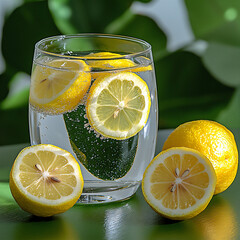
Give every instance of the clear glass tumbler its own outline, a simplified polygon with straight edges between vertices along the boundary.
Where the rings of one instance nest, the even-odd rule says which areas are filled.
[[[151,48],[150,44],[142,40],[129,37],[103,34],[80,34],[76,35],[55,36],[41,40],[36,44],[32,71],[29,104],[29,123],[31,144],[52,144],[71,152],[79,162],[84,180],[84,188],[79,203],[98,203],[116,201],[129,198],[135,193],[141,182],[144,170],[154,155],[156,142],[158,119],[156,83]]]

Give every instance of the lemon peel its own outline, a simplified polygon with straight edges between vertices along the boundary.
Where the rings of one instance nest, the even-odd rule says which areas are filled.
[[[60,114],[71,111],[78,106],[78,105],[83,98],[89,88],[91,81],[90,67],[84,61],[80,60],[68,60],[53,60],[47,63],[47,65],[36,65],[33,71],[31,79],[30,96],[29,100],[30,104],[38,110],[51,115]]]
[[[86,110],[88,119],[91,126],[93,128],[99,133],[106,137],[120,140],[121,139],[125,139],[135,135],[144,127],[148,119],[151,104],[150,93],[147,85],[144,80],[134,73],[128,72],[122,72],[118,73],[112,74],[100,77],[94,82],[90,89],[87,101]]]
[[[154,210],[165,217],[175,220],[183,220],[191,218],[197,215],[205,209],[210,201],[214,193],[216,182],[216,174],[210,161],[203,155],[197,151],[192,149],[180,147],[171,148],[158,154],[149,164],[144,173],[142,184],[142,190],[146,201]]]
[[[46,217],[61,213],[66,211],[74,205],[81,195],[83,188],[83,180],[79,164],[70,153],[58,147],[48,144],[41,144],[25,148],[20,152],[15,160],[11,170],[9,183],[11,192],[16,201],[21,208],[26,211],[37,216]]]
[[[238,152],[236,143],[233,134],[227,128],[220,124],[214,121],[204,120],[197,120],[184,123],[179,126],[172,132],[164,143],[163,150],[168,149],[172,147],[186,147],[194,149],[200,152],[208,158],[212,163],[214,167],[217,177],[217,183],[215,191],[215,194],[221,193],[227,189],[232,183],[235,179],[238,167]]]

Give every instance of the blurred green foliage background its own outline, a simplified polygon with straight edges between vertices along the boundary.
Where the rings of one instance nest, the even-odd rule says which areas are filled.
[[[151,4],[151,0],[123,0],[119,1],[105,0],[14,0],[15,4],[11,8],[4,12],[4,20],[2,29],[1,50],[4,64],[0,67],[1,71],[0,78],[0,145],[24,142],[29,142],[28,123],[28,100],[30,76],[35,43],[45,37],[61,34],[88,33],[92,32],[117,34],[126,35],[143,39],[147,41],[152,45],[158,89],[159,113],[159,128],[173,128],[186,121],[197,119],[208,119],[215,120],[230,128],[240,128],[240,0],[178,0],[184,6],[187,22],[193,34],[192,40],[183,46],[178,47],[173,50],[169,48],[168,25],[171,26],[171,18],[167,18],[169,22],[165,22],[165,27],[161,29],[159,24],[151,17],[133,11],[132,5],[139,1],[144,6]],[[181,9],[174,8],[170,10],[176,13]],[[165,1],[166,4],[170,4],[171,9],[171,1]]]

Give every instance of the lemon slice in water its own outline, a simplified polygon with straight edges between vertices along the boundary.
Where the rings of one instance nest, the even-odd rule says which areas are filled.
[[[61,114],[73,110],[79,103],[86,93],[90,85],[91,81],[91,76],[89,67],[84,61],[80,60],[55,60],[45,63],[47,65],[37,65],[33,70],[31,79],[30,98],[30,104],[39,110],[48,114]]]
[[[142,66],[133,62],[132,60],[124,58],[121,58],[125,56],[120,54],[109,52],[100,52],[96,53],[93,53],[89,54],[84,58],[89,59],[87,62],[91,68],[92,70],[92,78],[96,79],[97,78],[104,75],[108,74],[110,70],[116,71],[117,70],[124,69],[124,71],[126,71],[139,72],[152,70],[152,69],[151,65],[146,66]],[[150,62],[150,60],[146,58],[142,57],[138,57],[140,58],[146,62]],[[113,58],[115,59],[110,59]],[[90,60],[93,59],[95,60]],[[106,70],[108,71],[103,71]]]
[[[134,73],[128,72],[121,72],[119,73],[111,74],[98,78],[94,83],[90,89],[89,96],[88,96],[86,109],[89,122],[92,127],[103,136],[115,139],[125,139],[135,135],[145,126],[148,118],[151,104],[150,93],[148,87],[144,80]]]

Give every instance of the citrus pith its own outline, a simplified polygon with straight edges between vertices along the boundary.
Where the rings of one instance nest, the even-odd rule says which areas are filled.
[[[235,178],[237,172],[238,166],[238,152],[236,143],[233,135],[227,128],[220,124],[216,122],[207,120],[197,120],[195,121],[187,122],[177,127],[170,135],[164,143],[163,150],[168,149],[172,147],[186,147],[194,149],[200,152],[208,158],[212,163],[216,172],[217,178],[217,183],[215,191],[215,194],[221,193],[225,190],[231,185]]]
[[[121,72],[119,73],[111,74],[98,78],[93,84],[90,89],[87,101],[86,111],[90,125],[99,133],[106,137],[117,139],[125,139],[135,135],[145,126],[149,115],[151,103],[150,94],[148,87],[144,80],[134,73],[126,72]]]
[[[144,173],[142,184],[143,195],[150,206],[158,213],[168,218],[175,220],[182,220],[194,217],[206,208],[214,193],[216,182],[216,174],[210,161],[203,155],[197,151],[187,148],[172,148],[158,154],[150,163]]]
[[[36,65],[33,71],[31,79],[30,98],[29,100],[31,105],[35,107],[39,111],[52,115],[59,114],[73,110],[79,103],[86,93],[90,85],[91,81],[91,77],[90,70],[88,66],[84,61],[80,60],[54,60],[41,65]]]
[[[73,156],[68,152],[55,146],[48,144],[40,144],[23,149],[16,158],[11,170],[9,183],[12,194],[16,201],[22,209],[35,215],[45,217],[64,212],[74,205],[81,195],[83,187],[83,179],[79,165]]]

